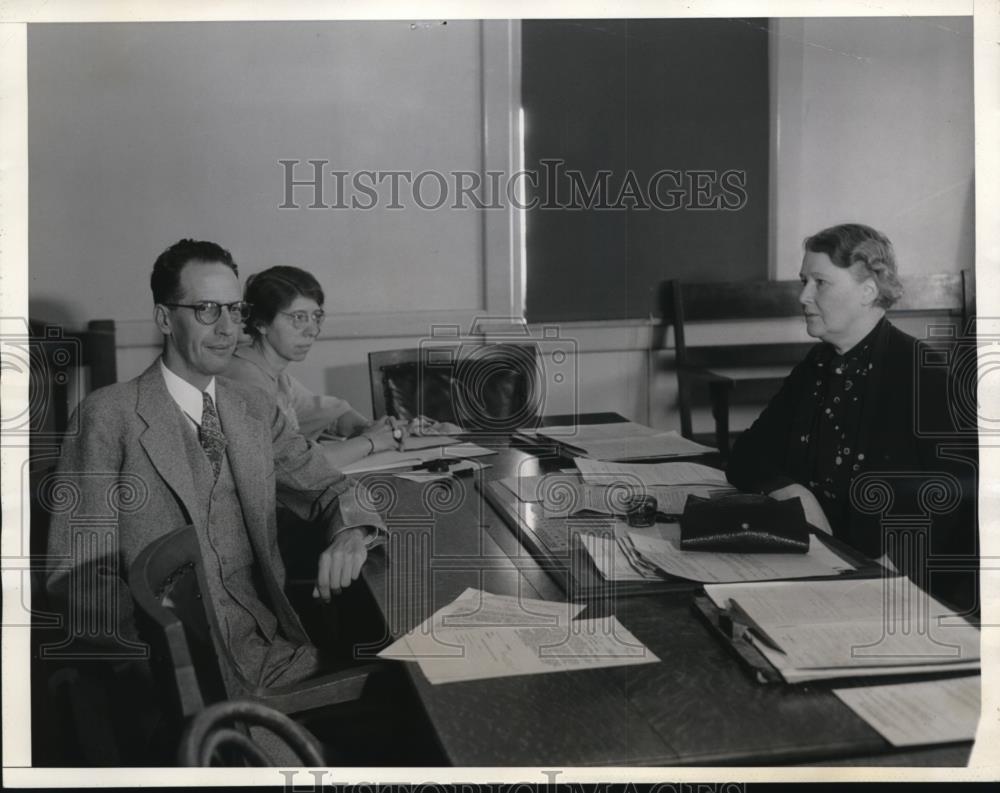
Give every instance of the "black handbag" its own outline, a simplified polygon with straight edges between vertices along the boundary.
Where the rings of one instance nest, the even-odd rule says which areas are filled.
[[[809,548],[809,529],[800,500],[796,498],[779,501],[764,495],[748,494],[735,494],[709,499],[693,496],[688,497],[680,522],[681,532],[680,550],[746,553],[806,553]]]

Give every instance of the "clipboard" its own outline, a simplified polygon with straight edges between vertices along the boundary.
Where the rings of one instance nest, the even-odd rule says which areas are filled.
[[[719,609],[705,594],[695,594],[692,603],[693,610],[722,642],[740,661],[746,670],[758,683],[765,684],[783,683],[783,679],[780,673],[745,636],[752,627],[743,623],[738,615],[730,611]]]

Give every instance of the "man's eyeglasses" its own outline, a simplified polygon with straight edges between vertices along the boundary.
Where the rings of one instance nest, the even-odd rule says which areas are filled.
[[[311,320],[315,322],[317,328],[321,327],[325,318],[325,312],[322,310],[316,310],[310,313],[304,310],[290,312],[284,311],[277,312],[289,317],[293,326],[296,330],[300,330],[305,327]]]
[[[213,325],[220,319],[223,309],[226,309],[232,322],[239,324],[245,323],[249,317],[252,309],[252,304],[244,301],[240,301],[224,304],[214,301],[201,301],[193,304],[166,303],[162,304],[173,308],[188,308],[194,310],[196,320],[200,323],[206,325]]]

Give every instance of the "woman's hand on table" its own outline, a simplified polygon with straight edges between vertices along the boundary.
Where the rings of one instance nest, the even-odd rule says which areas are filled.
[[[372,446],[371,453],[398,449],[399,445],[393,436],[394,426],[390,417],[383,417],[373,422],[357,436],[370,441]]]
[[[799,498],[802,504],[806,521],[816,528],[828,534],[832,534],[832,529],[819,502],[809,489],[798,483],[795,483],[770,492],[769,495],[777,500],[785,500],[793,498]]]

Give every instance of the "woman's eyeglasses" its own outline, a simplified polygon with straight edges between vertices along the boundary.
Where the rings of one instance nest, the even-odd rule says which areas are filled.
[[[253,305],[244,301],[238,301],[225,304],[214,301],[201,301],[194,304],[164,303],[163,305],[174,308],[185,308],[192,309],[195,313],[195,317],[198,322],[205,325],[213,325],[220,319],[223,309],[226,309],[232,322],[243,325],[249,318]]]
[[[302,330],[311,320],[316,323],[317,328],[321,327],[325,318],[325,312],[322,310],[316,310],[310,313],[304,310],[290,312],[284,311],[277,312],[289,317],[293,326],[297,330]]]

